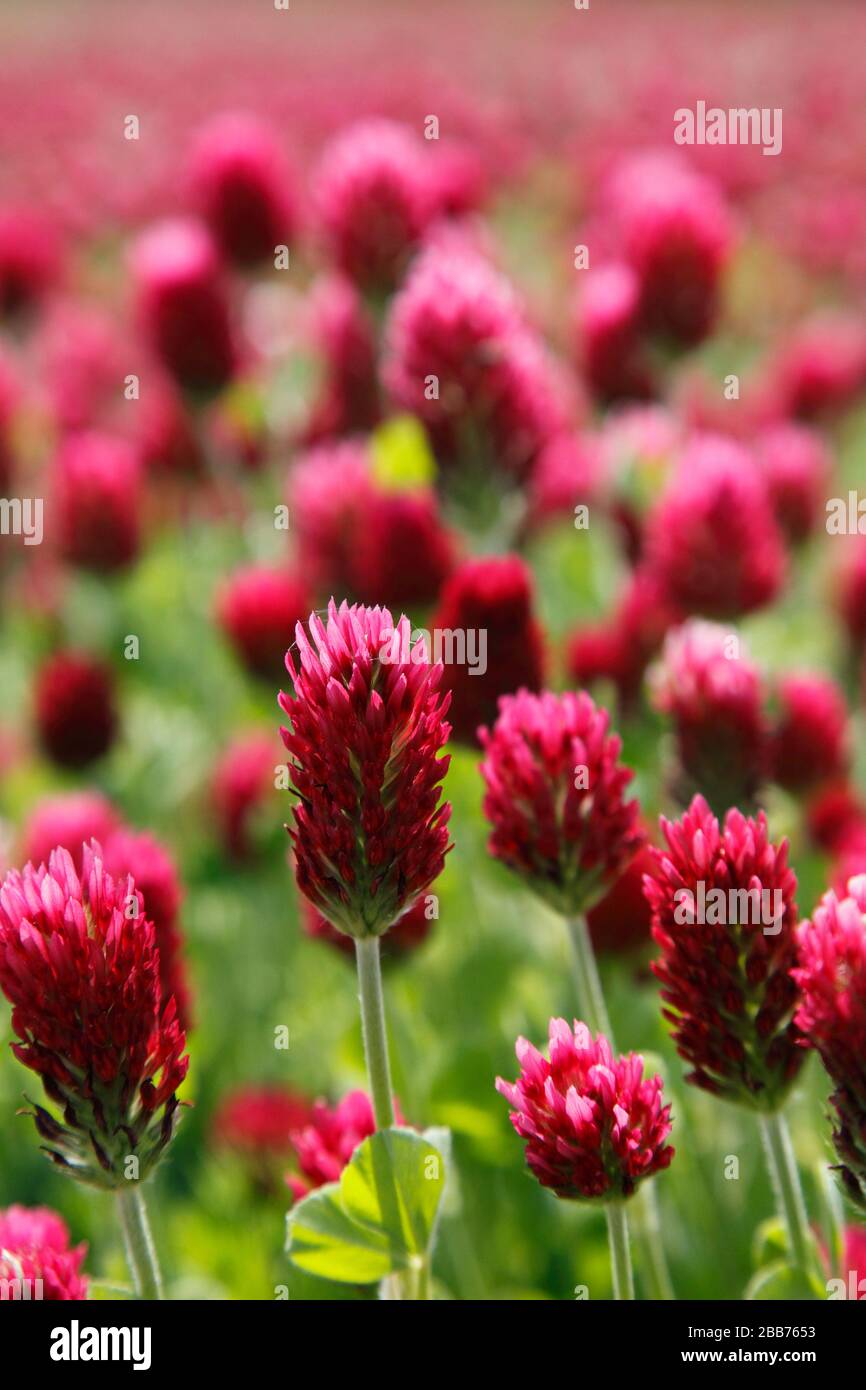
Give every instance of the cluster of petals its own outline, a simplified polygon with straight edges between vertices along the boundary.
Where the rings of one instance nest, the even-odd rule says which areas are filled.
[[[71,1248],[68,1228],[60,1215],[47,1208],[27,1208],[18,1204],[0,1210],[0,1300],[20,1299],[48,1301],[85,1301],[88,1295],[88,1281],[81,1268],[87,1252],[85,1243]]]

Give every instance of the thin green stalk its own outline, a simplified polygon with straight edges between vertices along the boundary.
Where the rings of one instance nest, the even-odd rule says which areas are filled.
[[[605,1207],[607,1219],[610,1250],[613,1288],[613,1296],[615,1300],[634,1300],[634,1287],[629,1246],[628,1223],[624,1202],[611,1202]]]
[[[138,1183],[130,1183],[117,1191],[117,1205],[127,1260],[132,1276],[136,1295],[140,1298],[150,1300],[161,1300],[164,1296],[160,1271],[147,1216],[143,1192]]]
[[[394,1116],[380,962],[379,937],[355,938],[364,1047],[374,1113],[377,1129],[388,1128],[394,1124]]]
[[[592,1031],[604,1033],[613,1048],[615,1043],[596,960],[585,916],[581,914],[566,920],[572,946],[578,1003],[582,1019]],[[674,1295],[663,1247],[660,1219],[654,1186],[646,1181],[635,1196],[636,1234],[641,1250],[641,1270],[649,1296],[655,1301],[671,1301]]]
[[[780,1110],[759,1116],[760,1123],[771,1179],[778,1208],[786,1229],[789,1245],[795,1264],[803,1269],[809,1269],[812,1257],[812,1242],[803,1195],[787,1122]]]

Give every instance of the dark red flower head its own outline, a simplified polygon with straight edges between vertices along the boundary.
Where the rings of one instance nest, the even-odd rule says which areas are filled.
[[[823,312],[800,325],[785,343],[769,372],[771,395],[781,417],[810,421],[846,409],[853,404],[866,385],[866,333],[859,315]]]
[[[761,677],[738,637],[719,625],[692,619],[668,634],[658,666],[652,673],[653,698],[658,709],[672,718],[676,738],[677,760],[675,791],[683,805],[699,790],[720,815],[732,805],[751,807],[765,772],[765,726]]]
[[[116,572],[129,566],[139,553],[142,498],[141,462],[134,449],[122,439],[95,432],[83,432],[68,437],[60,447],[55,461],[54,504],[57,508],[58,544],[62,557],[70,564],[99,572]]]
[[[205,226],[191,219],[178,219],[155,225],[142,234],[133,251],[132,266],[138,300],[138,311],[147,342],[181,388],[194,393],[219,392],[231,380],[239,363],[219,256]]]
[[[294,1136],[310,1122],[314,1108],[308,1100],[286,1086],[274,1085],[242,1086],[223,1097],[213,1120],[213,1137],[218,1146],[228,1148],[253,1158],[285,1157],[292,1153]]]
[[[275,779],[281,748],[274,735],[255,729],[233,740],[222,754],[214,770],[212,785],[212,805],[221,843],[227,854],[236,861],[246,860],[254,850],[256,817],[275,788]]]
[[[297,214],[289,176],[278,143],[269,127],[255,116],[243,113],[223,113],[210,121],[197,135],[190,161],[190,179],[192,199],[226,259],[245,267],[274,257],[277,246],[288,245],[295,239]]]
[[[17,1298],[43,1301],[85,1301],[88,1295],[88,1281],[80,1269],[88,1249],[85,1244],[70,1248],[68,1228],[62,1218],[48,1208],[30,1208],[14,1205],[0,1211],[0,1301]]]
[[[309,610],[309,597],[305,585],[286,569],[254,565],[238,570],[223,583],[217,596],[216,609],[219,623],[243,663],[252,674],[271,681],[279,680],[284,670],[285,651],[293,642],[296,625]]]
[[[49,757],[61,767],[80,768],[104,755],[113,744],[117,728],[117,717],[112,673],[106,665],[80,653],[63,651],[55,654],[40,667],[35,680],[35,716],[40,743]]]
[[[495,721],[499,697],[522,688],[540,690],[546,666],[543,633],[534,611],[532,575],[524,561],[515,555],[472,559],[459,566],[444,587],[440,604],[431,622],[435,655],[444,662],[444,683],[451,693],[450,717],[455,738],[467,744],[477,744],[479,726]]]
[[[697,437],[685,451],[665,491],[647,521],[647,558],[675,601],[684,612],[720,618],[736,617],[764,606],[776,596],[784,578],[786,562],[783,544],[772,510],[767,485],[749,454],[731,440],[709,435]]]
[[[300,623],[296,629],[298,658],[287,652],[286,666],[295,684],[295,699],[281,693],[279,702],[290,723],[281,732],[290,755],[289,770],[298,799],[291,831],[299,890],[337,927],[357,937],[383,934],[441,872],[448,846],[449,804],[440,802],[441,786],[450,759],[437,756],[451,732],[445,718],[450,698],[439,694],[442,665],[431,664],[424,638],[412,642],[409,620],[403,616],[396,625],[387,608],[338,605],[331,599],[326,623],[312,613],[308,633]]]
[[[608,716],[585,692],[535,695],[523,690],[500,699],[500,714],[491,732],[484,728],[480,735],[485,757],[480,767],[486,786],[484,811],[492,827],[489,853],[526,879],[530,887],[564,915],[580,914],[600,900],[641,843],[637,803],[624,795],[633,774],[619,762],[621,740],[608,732]]]
[[[793,792],[804,792],[829,782],[838,782],[847,772],[849,760],[848,737],[848,712],[842,692],[831,679],[815,672],[788,675],[780,681],[778,692],[780,711],[771,733],[770,750],[771,776],[778,784]]]
[[[316,198],[322,230],[335,264],[363,289],[380,292],[394,289],[409,259],[424,235],[435,212],[435,186],[423,143],[408,129],[385,119],[362,120],[340,133],[326,149],[317,176]]]
[[[654,868],[644,879],[644,889],[652,911],[652,934],[663,955],[652,967],[661,982],[665,1017],[671,1022],[677,1051],[694,1068],[686,1079],[712,1093],[765,1111],[778,1107],[804,1060],[792,1019],[799,995],[789,973],[795,959],[796,877],[788,865],[788,841],[775,845],[769,840],[764,812],[749,820],[736,809],[729,810],[722,829],[703,797],[697,796],[679,822],[660,821],[668,848],[652,850]]]
[[[644,1076],[644,1058],[632,1052],[615,1058],[609,1043],[601,1033],[594,1040],[587,1026],[575,1020],[573,1031],[563,1018],[549,1021],[549,1061],[521,1036],[515,1046],[521,1074],[515,1084],[497,1078],[496,1087],[513,1108],[510,1117],[515,1130],[526,1142],[526,1162],[538,1181],[562,1198],[616,1200],[631,1196],[641,1180],[668,1168],[675,1152],[665,1141],[671,1130],[670,1107],[663,1104],[661,1076]]]
[[[798,961],[792,974],[803,995],[795,1019],[807,1042],[818,1051],[835,1088],[830,1100],[837,1114],[833,1138],[843,1182],[850,1199],[866,1211],[866,874],[850,879],[845,895],[827,891],[810,919],[803,922],[797,932]]]
[[[832,473],[831,460],[826,446],[819,432],[806,426],[785,422],[767,428],[758,437],[756,444],[757,457],[767,482],[771,501],[778,525],[790,542],[796,544],[805,540],[814,530],[823,517],[828,481]]]
[[[593,394],[601,402],[651,399],[657,391],[651,356],[641,335],[640,308],[640,283],[634,271],[626,264],[612,263],[593,271],[584,288],[575,312],[576,356]]]
[[[41,214],[29,208],[8,206],[0,209],[0,319],[29,311],[56,285],[61,275],[63,258],[57,225]]]
[[[185,1036],[178,1023],[173,1000],[163,1003],[155,928],[144,914],[142,899],[131,878],[114,880],[106,873],[96,844],[85,847],[80,877],[66,849],[55,849],[46,865],[9,871],[0,888],[0,987],[12,1005],[13,1051],[20,1062],[40,1074],[47,1097],[61,1110],[62,1120],[35,1104],[33,1117],[48,1154],[64,1169],[88,1183],[118,1187],[130,1177],[128,1159],[138,1159],[137,1179],[144,1178],[172,1136],[177,1101],[175,1093],[186,1073]]]

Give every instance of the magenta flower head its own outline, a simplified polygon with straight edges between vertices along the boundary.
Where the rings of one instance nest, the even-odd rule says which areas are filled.
[[[104,755],[113,744],[117,729],[117,716],[112,673],[109,667],[83,653],[60,651],[42,665],[36,675],[34,700],[36,724],[40,743],[47,755],[62,768],[81,768]]]
[[[733,441],[712,435],[697,436],[686,449],[671,481],[648,519],[647,557],[672,597],[684,612],[725,619],[751,612],[774,600],[785,576],[785,551],[772,509],[766,483],[749,454]]]
[[[305,585],[291,573],[281,568],[253,565],[238,570],[223,583],[217,596],[216,611],[219,624],[247,669],[253,674],[267,680],[279,680],[284,668],[285,651],[292,642],[296,625],[309,610],[309,599]]]
[[[767,428],[757,437],[756,450],[759,463],[767,482],[771,501],[778,525],[791,544],[801,543],[812,533],[823,518],[828,481],[832,475],[832,464],[827,447],[818,431],[807,426],[784,422]]]
[[[55,463],[55,503],[58,519],[58,544],[61,556],[70,564],[102,573],[117,572],[129,566],[137,556],[140,542],[142,495],[141,465],[137,453],[125,440],[94,432],[84,432],[70,437],[60,446]]]
[[[220,258],[206,227],[192,219],[178,219],[157,224],[143,233],[132,250],[132,271],[136,286],[138,312],[147,342],[181,388],[195,394],[217,392],[226,386],[235,373],[238,360]]]
[[[692,619],[667,635],[660,661],[651,675],[652,697],[657,708],[672,719],[676,736],[677,766],[674,785],[678,799],[685,805],[698,790],[720,814],[732,805],[751,806],[763,778],[766,735],[761,677],[738,636],[719,625]]]
[[[19,1061],[40,1075],[48,1100],[59,1108],[62,1119],[34,1104],[35,1123],[47,1153],[62,1168],[82,1181],[108,1188],[121,1187],[130,1176],[129,1158],[137,1159],[136,1179],[144,1179],[172,1137],[178,1101],[175,1092],[186,1075],[185,1037],[177,1021],[174,999],[163,1000],[155,928],[145,915],[142,900],[131,877],[115,880],[106,873],[96,844],[85,846],[80,876],[67,850],[55,849],[46,865],[9,871],[0,888],[0,987],[12,1005],[13,1051]]]
[[[564,1019],[551,1019],[549,1027],[549,1061],[521,1036],[515,1046],[521,1074],[514,1084],[497,1077],[496,1087],[513,1108],[510,1117],[516,1131],[526,1142],[526,1161],[537,1180],[563,1198],[609,1201],[631,1197],[641,1180],[668,1168],[675,1150],[664,1142],[671,1131],[670,1106],[663,1105],[661,1076],[645,1076],[642,1056],[632,1053],[615,1058],[607,1038],[600,1034],[594,1039],[585,1024],[575,1021],[573,1031]]]
[[[314,283],[310,291],[308,333],[312,346],[319,356],[323,379],[303,435],[303,442],[310,445],[326,440],[371,430],[379,422],[381,411],[375,327],[361,294],[347,277],[333,273]]]
[[[453,696],[449,713],[455,739],[476,746],[479,726],[495,722],[499,697],[522,688],[540,690],[545,673],[545,650],[542,629],[535,613],[532,574],[523,560],[515,555],[474,558],[459,566],[444,587],[440,604],[431,622],[434,639],[445,662],[444,680]]]
[[[795,1019],[807,1042],[818,1051],[835,1088],[830,1101],[837,1115],[833,1138],[839,1161],[840,1175],[849,1198],[866,1211],[866,875],[859,875],[849,880],[846,895],[827,891],[810,920],[804,920],[797,933],[798,961],[792,974],[803,995]]]
[[[264,819],[264,806],[275,789],[276,771],[281,750],[274,734],[256,729],[232,739],[214,767],[211,785],[211,801],[214,819],[222,849],[232,859],[240,863],[253,855],[257,839],[256,830],[259,819]]]
[[[752,819],[730,809],[721,828],[703,797],[697,796],[679,822],[660,821],[667,848],[651,850],[655,867],[644,877],[644,890],[652,912],[652,934],[662,953],[652,969],[662,984],[663,1013],[672,1025],[677,1052],[694,1068],[685,1079],[716,1095],[765,1111],[776,1110],[802,1065],[803,1053],[793,1018],[799,995],[789,972],[795,962],[796,878],[788,863],[788,841],[775,845],[769,840],[764,812]]]
[[[23,849],[21,858],[37,864],[47,862],[52,849],[61,847],[69,851],[78,872],[81,868],[84,844],[94,838],[102,844],[120,827],[120,817],[111,802],[96,791],[82,790],[40,800],[32,811],[23,830]]]
[[[652,359],[642,336],[640,317],[640,285],[637,275],[627,264],[611,263],[594,271],[581,295],[575,314],[576,356],[593,394],[601,402],[651,399],[656,389]]]
[[[189,176],[193,201],[226,259],[245,267],[274,257],[277,246],[291,244],[297,228],[297,213],[289,175],[276,139],[267,124],[250,114],[230,112],[219,115],[198,132],[191,155]]]
[[[14,1205],[0,1211],[0,1300],[19,1299],[46,1301],[85,1301],[88,1295],[88,1281],[81,1269],[87,1250],[85,1243],[70,1248],[68,1228],[60,1216],[48,1208],[30,1208]]]
[[[28,207],[6,206],[0,209],[0,319],[11,318],[32,311],[62,277],[63,257],[57,222]]]
[[[492,827],[489,852],[521,877],[558,912],[571,917],[584,912],[601,899],[641,843],[637,802],[624,795],[633,773],[619,762],[621,740],[608,732],[609,717],[585,692],[535,695],[523,690],[499,699],[499,715],[491,731],[479,731],[484,754],[481,770],[486,786],[483,810]]]
[[[338,134],[325,151],[317,175],[315,197],[325,241],[337,267],[364,290],[381,293],[391,291],[399,281],[409,259],[426,232],[435,212],[434,185],[430,165],[426,162],[424,145],[410,129],[385,119],[362,120]]]
[[[296,629],[298,660],[287,652],[286,665],[295,687],[295,698],[281,693],[279,702],[290,723],[281,732],[290,755],[289,770],[298,799],[291,832],[299,889],[332,924],[354,937],[381,936],[441,872],[448,849],[449,804],[439,802],[449,758],[438,756],[451,730],[445,718],[450,698],[439,693],[442,665],[431,663],[424,637],[412,642],[409,620],[404,615],[396,624],[387,608],[338,605],[331,599],[326,623],[312,613],[308,633],[300,623]]]
[[[358,1090],[348,1093],[333,1109],[323,1100],[315,1101],[308,1122],[298,1126],[292,1140],[299,1172],[288,1176],[286,1180],[295,1200],[300,1200],[311,1190],[338,1180],[359,1144],[375,1132],[376,1126],[372,1102],[366,1092]],[[403,1120],[395,1100],[395,1124],[402,1124]]]
[[[823,783],[837,782],[845,778],[849,763],[849,740],[848,712],[842,692],[832,680],[818,673],[799,673],[782,678],[778,689],[779,715],[771,732],[770,749],[771,775],[778,784],[795,793],[814,790]]]
[[[802,324],[787,341],[769,370],[771,395],[781,416],[807,421],[833,415],[850,407],[866,385],[866,336],[860,315],[823,311]]]

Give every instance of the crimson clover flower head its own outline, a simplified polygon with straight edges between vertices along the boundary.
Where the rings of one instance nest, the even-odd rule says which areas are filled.
[[[274,256],[277,247],[292,242],[297,229],[298,215],[294,190],[275,135],[267,124],[245,112],[220,113],[197,132],[190,159],[189,180],[191,197],[226,259],[243,267],[252,266]]]
[[[287,1156],[293,1150],[293,1136],[310,1122],[313,1111],[310,1101],[287,1086],[273,1084],[243,1086],[231,1092],[222,1099],[213,1121],[212,1131],[216,1145],[253,1157]]]
[[[866,1211],[866,875],[859,874],[848,881],[846,894],[826,892],[810,919],[804,920],[797,932],[798,961],[792,974],[802,994],[795,1020],[809,1044],[818,1051],[835,1088],[830,1101],[837,1115],[833,1137],[844,1187],[853,1201]]]
[[[819,673],[802,672],[789,674],[778,684],[779,716],[772,730],[769,751],[772,778],[781,786],[794,793],[811,791],[823,784],[839,781],[847,773],[849,760],[848,739],[849,735],[847,706],[841,690],[831,679]]]
[[[129,566],[136,559],[140,545],[142,494],[141,460],[135,449],[122,438],[90,430],[69,436],[58,450],[54,466],[54,502],[58,518],[58,543],[61,555],[71,565],[103,573],[117,572]]]
[[[711,1093],[767,1111],[777,1108],[803,1063],[799,1032],[792,1021],[799,994],[789,972],[795,963],[796,877],[788,863],[788,841],[771,843],[763,811],[754,820],[731,808],[722,827],[703,797],[697,795],[680,821],[660,820],[667,847],[652,850],[653,870],[644,877],[644,891],[652,912],[652,934],[662,953],[653,964],[678,1053],[694,1068],[686,1079]]]
[[[642,842],[636,800],[626,800],[625,792],[633,773],[619,762],[621,740],[608,732],[608,715],[584,692],[532,694],[524,689],[499,699],[499,715],[492,729],[478,731],[485,754],[480,768],[486,785],[484,810],[492,829],[489,853],[526,879],[531,888],[561,913],[571,915],[586,911],[604,894]]]
[[[92,790],[80,790],[49,797],[38,802],[26,822],[22,836],[23,848],[20,859],[37,863],[47,862],[52,849],[58,846],[67,849],[72,856],[77,870],[80,870],[84,843],[94,839],[102,843],[120,827],[120,818],[112,804],[99,792]]]
[[[321,1099],[314,1102],[308,1122],[297,1126],[292,1141],[299,1172],[287,1175],[286,1181],[296,1201],[312,1190],[338,1180],[359,1144],[375,1132],[376,1124],[371,1099],[365,1091],[356,1090],[349,1093],[333,1108]],[[395,1123],[399,1125],[404,1123],[398,1104],[394,1098]]]
[[[50,759],[60,767],[79,769],[104,756],[113,744],[117,733],[118,719],[113,675],[109,665],[83,652],[62,649],[49,657],[35,673],[33,698],[36,729],[40,745]]]
[[[177,1020],[174,998],[163,1000],[155,926],[144,916],[142,899],[130,876],[115,880],[105,871],[98,844],[84,846],[80,875],[67,849],[54,849],[47,864],[8,872],[0,888],[0,987],[12,1005],[13,1051],[19,1061],[40,1075],[47,1097],[62,1111],[62,1120],[36,1104],[32,1114],[46,1150],[58,1165],[83,1181],[113,1189],[130,1177],[129,1158],[137,1158],[136,1178],[144,1178],[172,1137],[178,1103],[175,1092],[186,1075],[185,1036]]]
[[[291,642],[296,624],[309,609],[309,598],[305,584],[290,571],[281,567],[253,565],[239,568],[222,583],[216,597],[216,615],[220,626],[249,673],[267,680],[279,680],[283,669],[285,650]]]
[[[51,1301],[82,1301],[87,1299],[88,1281],[81,1268],[87,1249],[86,1243],[70,1248],[68,1228],[60,1216],[48,1208],[27,1208],[17,1204],[0,1210],[0,1301],[21,1297]],[[13,1292],[17,1280],[27,1290],[27,1294]]]
[[[287,652],[286,665],[295,687],[295,698],[281,693],[279,702],[290,723],[281,731],[289,756],[290,775],[298,797],[291,834],[299,889],[333,925],[357,938],[383,934],[441,872],[449,846],[447,826],[451,806],[440,802],[441,784],[450,759],[438,756],[451,730],[445,718],[450,697],[440,695],[441,664],[431,664],[424,637],[413,642],[409,620],[404,615],[396,624],[387,608],[337,604],[331,599],[326,622],[312,613],[307,627],[296,626],[298,661]]]
[[[766,739],[761,675],[738,637],[721,625],[694,619],[671,631],[666,637],[660,661],[651,675],[651,693],[657,708],[673,718],[677,750],[676,791],[684,805],[698,789],[718,812],[732,805],[751,806],[758,791],[764,770]]]
[[[497,1078],[496,1087],[513,1108],[510,1117],[516,1132],[526,1141],[526,1161],[537,1180],[563,1198],[614,1200],[631,1197],[640,1181],[668,1167],[675,1150],[664,1142],[671,1131],[670,1106],[663,1105],[661,1076],[644,1076],[644,1058],[632,1052],[615,1058],[608,1040],[599,1033],[594,1040],[586,1025],[575,1020],[573,1030],[563,1018],[549,1021],[549,1061],[522,1036],[515,1046],[521,1074],[513,1084]]]

